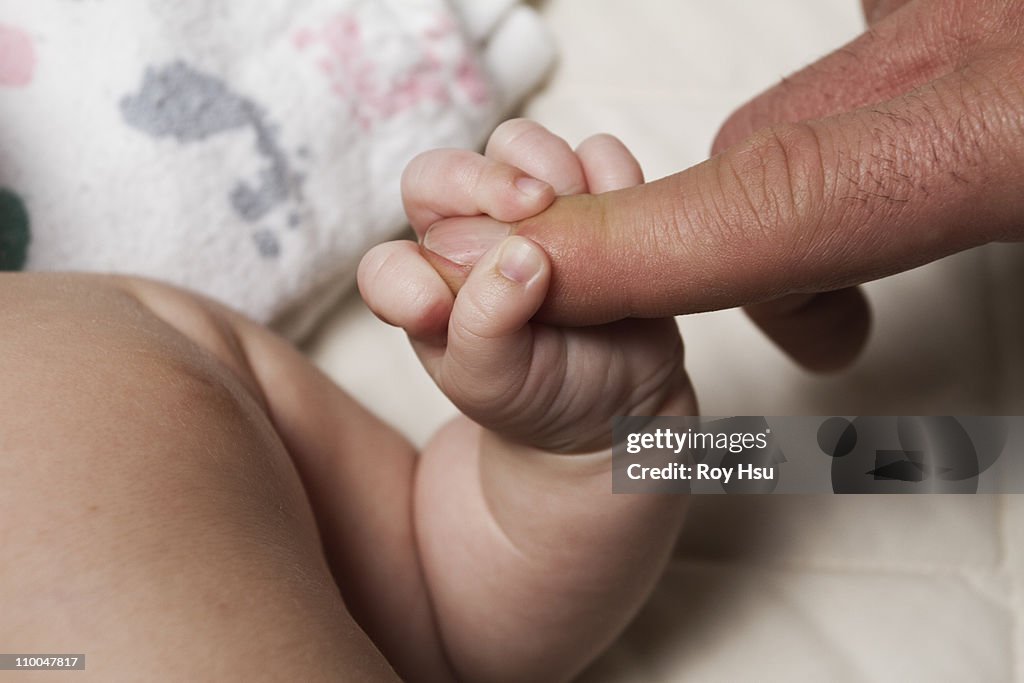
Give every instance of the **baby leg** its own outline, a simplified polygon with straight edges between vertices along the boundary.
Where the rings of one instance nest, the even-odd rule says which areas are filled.
[[[291,460],[261,406],[236,374],[157,317],[130,295],[105,281],[50,275],[0,275],[0,546],[4,549],[0,569],[0,639],[6,652],[86,654],[86,680],[395,680],[391,669],[351,618],[327,567],[309,503]]]

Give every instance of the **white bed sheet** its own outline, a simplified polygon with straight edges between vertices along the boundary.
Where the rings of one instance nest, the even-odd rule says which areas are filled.
[[[582,677],[584,681],[775,680],[1006,681],[1021,677],[1024,603],[1024,501],[1014,496],[858,497],[776,497],[698,497],[668,572],[647,607],[615,646]],[[557,39],[562,59],[550,81],[524,112],[575,143],[597,130],[617,133],[634,151],[652,179],[702,161],[719,124],[735,105],[863,30],[857,0],[635,0],[549,0],[536,3]],[[1024,248],[1001,245],[977,250],[868,286],[877,322],[868,351],[854,369],[832,378],[814,377],[795,368],[735,310],[681,319],[691,373],[706,414],[1022,414],[1024,406]],[[353,296],[340,307],[309,347],[314,358],[345,388],[420,444],[453,410],[423,374],[400,332],[381,325]]]

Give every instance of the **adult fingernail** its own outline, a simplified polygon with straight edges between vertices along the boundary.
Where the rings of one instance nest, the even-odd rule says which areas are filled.
[[[526,238],[515,236],[507,239],[502,246],[498,261],[498,268],[501,274],[508,279],[521,284],[526,284],[539,274],[543,266],[543,261],[538,247]]]
[[[469,266],[474,265],[481,256],[508,236],[509,226],[485,217],[457,218],[440,222],[429,229],[424,236],[423,241],[424,248],[447,259],[455,264]]]
[[[516,179],[515,184],[521,193],[532,199],[540,196],[547,192],[551,187],[549,184],[531,177],[524,176]]]

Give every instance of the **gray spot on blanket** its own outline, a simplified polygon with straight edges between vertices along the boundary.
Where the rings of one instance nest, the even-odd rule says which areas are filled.
[[[230,201],[237,214],[250,223],[263,218],[275,207],[290,200],[301,203],[302,175],[291,171],[287,156],[278,142],[276,129],[268,123],[263,109],[250,99],[235,93],[219,78],[203,73],[179,60],[161,68],[147,67],[138,93],[124,97],[119,106],[127,124],[156,138],[171,137],[183,144],[202,141],[211,136],[237,129],[251,128],[255,136],[256,152],[268,162],[258,173],[258,182],[239,181],[230,193]],[[265,256],[277,256],[277,250],[261,248],[260,253]],[[256,242],[266,244],[265,238]]]

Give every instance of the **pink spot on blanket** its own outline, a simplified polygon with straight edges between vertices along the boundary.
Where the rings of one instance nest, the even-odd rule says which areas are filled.
[[[465,56],[459,65],[457,71],[458,82],[472,102],[478,105],[485,105],[489,99],[489,86],[477,61]]]
[[[425,29],[405,36],[405,55],[397,59],[381,60],[379,46],[371,43],[358,13],[342,13],[332,17],[318,26],[300,28],[290,36],[295,50],[308,56],[328,83],[330,91],[351,107],[353,118],[364,130],[423,105],[450,106],[456,97],[475,107],[485,106],[490,101],[490,88],[476,55],[464,42],[458,26],[449,16],[443,15]]]
[[[32,81],[36,59],[33,42],[29,34],[17,28],[0,23],[0,86],[15,87],[22,87],[27,85]]]

